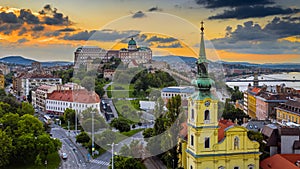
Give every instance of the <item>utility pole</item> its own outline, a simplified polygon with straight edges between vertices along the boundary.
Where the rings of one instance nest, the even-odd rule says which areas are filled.
[[[94,144],[94,111],[90,112],[92,113],[92,158],[94,155],[94,149],[95,151]]]
[[[68,119],[68,136],[70,136],[70,121]]]
[[[75,109],[75,132],[76,134],[74,135],[77,135],[77,111]]]

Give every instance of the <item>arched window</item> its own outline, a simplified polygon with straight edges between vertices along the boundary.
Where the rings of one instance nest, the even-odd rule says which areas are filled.
[[[248,169],[254,169],[254,165],[253,164],[249,164],[248,167]]]
[[[194,109],[192,109],[191,112],[191,119],[194,120]]]
[[[205,110],[204,116],[204,120],[209,120],[210,118],[210,114],[209,110]]]
[[[234,139],[234,149],[239,149],[239,138],[236,136]]]
[[[225,167],[224,166],[220,166],[220,167],[217,168],[219,169],[225,169]]]
[[[191,164],[190,169],[193,169],[193,166]]]

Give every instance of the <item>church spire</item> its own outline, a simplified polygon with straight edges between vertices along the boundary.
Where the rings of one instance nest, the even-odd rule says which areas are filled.
[[[200,27],[201,33],[200,47],[199,56],[199,61],[201,62],[205,62],[206,60],[205,44],[204,43],[204,23],[205,22],[201,21],[201,29]]]
[[[201,31],[201,35],[200,46],[199,57],[196,63],[197,67],[197,78],[195,82],[194,80],[194,84],[197,86],[200,93],[205,93],[209,92],[211,87],[214,82],[209,78],[208,73],[208,62],[206,58],[205,48],[204,39],[204,29],[203,22],[202,20],[200,29]]]

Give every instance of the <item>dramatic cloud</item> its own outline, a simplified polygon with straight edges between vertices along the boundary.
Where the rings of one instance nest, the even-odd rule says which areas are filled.
[[[97,30],[94,30],[90,31],[84,31],[71,35],[67,35],[63,38],[66,40],[82,40],[86,41],[88,40],[105,41],[112,41],[121,40],[139,34],[140,31],[131,30],[127,31],[123,31],[107,30],[95,31]]]
[[[234,18],[239,19],[254,18],[258,18],[275,15],[283,15],[292,14],[300,12],[300,9],[296,9],[288,8],[284,9],[280,7],[274,7],[256,6],[245,6],[241,7],[237,7],[231,10],[226,10],[222,13],[214,16],[209,17],[209,19],[227,19]]]
[[[172,42],[177,41],[177,39],[170,37],[163,38],[165,37],[163,37],[154,36],[150,37],[148,40],[147,38],[147,42],[155,42],[164,43],[168,43]]]
[[[58,13],[57,10],[57,8],[53,8],[48,4],[44,6],[43,10],[39,11],[39,14],[44,15],[44,23],[48,25],[71,25],[72,22],[69,20],[68,16],[64,16],[62,13]]]
[[[214,46],[218,49],[232,50],[237,52],[250,53],[268,53],[272,54],[281,53],[300,53],[299,49],[300,43],[298,42],[292,42],[285,40],[281,39],[300,35],[300,21],[295,18],[291,17],[286,17],[280,18],[275,16],[273,20],[263,27],[250,21],[246,22],[242,25],[238,25],[234,31],[231,26],[226,28],[226,37],[212,40]]]
[[[20,15],[18,17],[19,19],[29,24],[39,24],[40,22],[37,16],[33,15],[31,11],[32,10],[26,9],[21,9],[20,11]]]
[[[41,25],[37,25],[31,28],[33,32],[34,31],[43,31],[45,27]]]
[[[271,0],[195,0],[197,4],[202,5],[203,5],[207,8],[212,8],[229,7],[239,7],[244,6],[261,5],[273,4],[275,3]]]
[[[20,40],[19,38],[18,43],[24,43],[30,40],[27,40],[29,39],[24,38],[21,39]]]
[[[159,48],[182,48],[183,46],[178,42],[174,42],[176,43],[172,43],[168,45],[162,45],[160,44],[156,47]]]
[[[163,10],[161,9],[156,6],[157,7],[153,7],[149,9],[148,8],[148,12],[161,11]]]
[[[16,15],[14,13],[10,12],[9,13],[1,12],[0,15],[0,23],[18,23],[18,19]]]
[[[132,15],[132,18],[141,18],[146,17],[145,13],[141,12],[143,11],[139,11],[137,12]]]
[[[18,30],[20,27],[21,29],[22,24],[18,23],[12,23],[14,24],[8,23],[2,23],[4,24],[0,24],[0,32],[4,33],[5,35],[9,35],[13,32],[11,31]]]
[[[64,28],[57,31],[64,32],[73,32],[77,30],[73,28]]]

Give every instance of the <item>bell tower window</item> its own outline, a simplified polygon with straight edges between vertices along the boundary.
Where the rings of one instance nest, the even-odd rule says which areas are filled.
[[[210,114],[209,110],[205,110],[204,116],[204,120],[209,120],[210,118]]]

